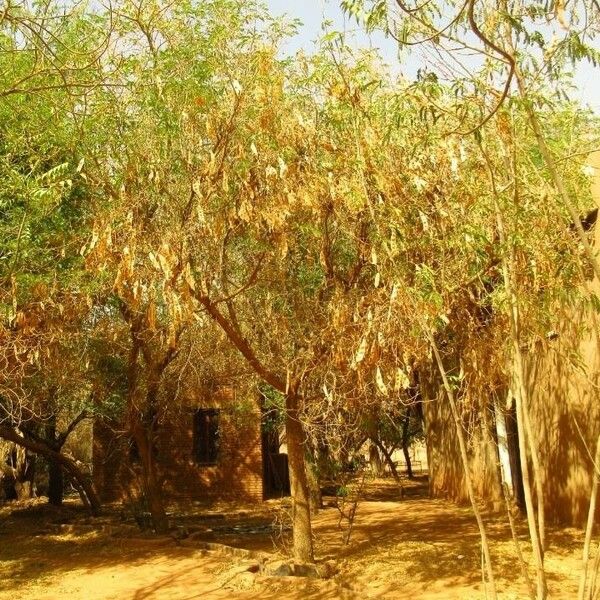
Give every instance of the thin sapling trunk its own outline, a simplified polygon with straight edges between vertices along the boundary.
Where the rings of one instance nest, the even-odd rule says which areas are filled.
[[[436,343],[432,334],[429,334],[431,346],[433,351],[438,369],[442,378],[443,384],[450,407],[458,439],[466,486],[472,508],[479,530],[486,574],[492,599],[496,599],[497,595],[489,545],[486,531],[481,512],[477,504],[472,480],[469,467],[467,448],[462,425],[452,388],[449,382],[443,362]]]

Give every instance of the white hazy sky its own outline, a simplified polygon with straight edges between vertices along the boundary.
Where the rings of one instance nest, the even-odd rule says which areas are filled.
[[[339,0],[265,0],[273,15],[281,15],[285,14],[301,20],[303,24],[296,38],[290,41],[286,50],[291,53],[301,48],[309,52],[314,49],[313,43],[322,33],[322,23],[325,18],[333,22],[332,28],[336,30],[353,32],[357,45],[366,47],[373,46],[380,50],[386,62],[391,65],[394,71],[398,70],[409,77],[413,76],[418,68],[426,65],[417,53],[402,64],[398,61],[396,43],[379,32],[370,36],[359,30],[355,22],[347,19],[341,10]],[[600,115],[600,68],[595,68],[586,63],[582,63],[578,69],[575,79],[576,90],[569,95],[579,98],[594,109],[596,113]]]

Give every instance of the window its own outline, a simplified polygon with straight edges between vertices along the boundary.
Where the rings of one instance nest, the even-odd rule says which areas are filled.
[[[205,465],[216,464],[219,452],[219,415],[220,411],[217,409],[199,409],[194,412],[193,431],[193,456],[196,463]]]

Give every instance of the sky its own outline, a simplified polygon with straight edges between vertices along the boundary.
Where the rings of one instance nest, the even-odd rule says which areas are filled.
[[[324,20],[331,20],[333,30],[352,32],[357,46],[364,47],[374,47],[379,49],[386,63],[388,63],[394,72],[400,72],[410,78],[415,75],[418,68],[425,66],[423,59],[415,54],[400,64],[397,55],[397,46],[393,39],[387,38],[380,32],[370,35],[365,34],[357,25],[343,14],[339,0],[265,0],[273,15],[287,15],[301,20],[303,24],[300,28],[297,36],[289,42],[285,50],[291,54],[300,49],[310,52],[315,49],[313,43],[322,33],[322,24]],[[600,115],[600,67],[594,68],[586,62],[581,64],[576,72],[575,81],[576,88],[570,95],[578,98],[593,108],[596,113]]]

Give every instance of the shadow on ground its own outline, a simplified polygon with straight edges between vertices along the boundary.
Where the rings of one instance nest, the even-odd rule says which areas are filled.
[[[359,502],[348,545],[342,542],[348,523],[342,520],[334,498],[325,498],[326,507],[314,519],[317,561],[334,560],[339,573],[330,581],[250,576],[238,560],[199,551],[192,546],[180,547],[173,539],[138,533],[129,525],[131,536],[122,534],[123,516],[121,509],[110,509],[99,519],[90,519],[81,508],[70,502],[60,510],[37,501],[26,506],[6,505],[0,508],[0,599],[25,598],[130,598],[134,599],[165,598],[181,600],[185,598],[260,598],[265,600],[347,598],[398,598],[409,594],[417,598],[444,599],[482,597],[480,537],[470,508],[426,498],[426,478],[406,483],[403,500],[393,480],[370,482]],[[280,521],[288,509],[287,503],[275,502],[253,507],[221,507],[221,513],[204,507],[180,507],[173,513],[173,522],[184,535],[196,526],[201,538],[231,545],[274,552],[274,543],[285,545],[288,531],[275,536],[268,523]],[[582,534],[575,529],[549,529],[550,550],[547,555],[548,579],[556,597],[569,598],[576,588]],[[485,515],[499,590],[511,591],[505,598],[522,598],[525,588],[505,515]],[[518,531],[524,556],[531,557],[524,521],[518,521]]]

